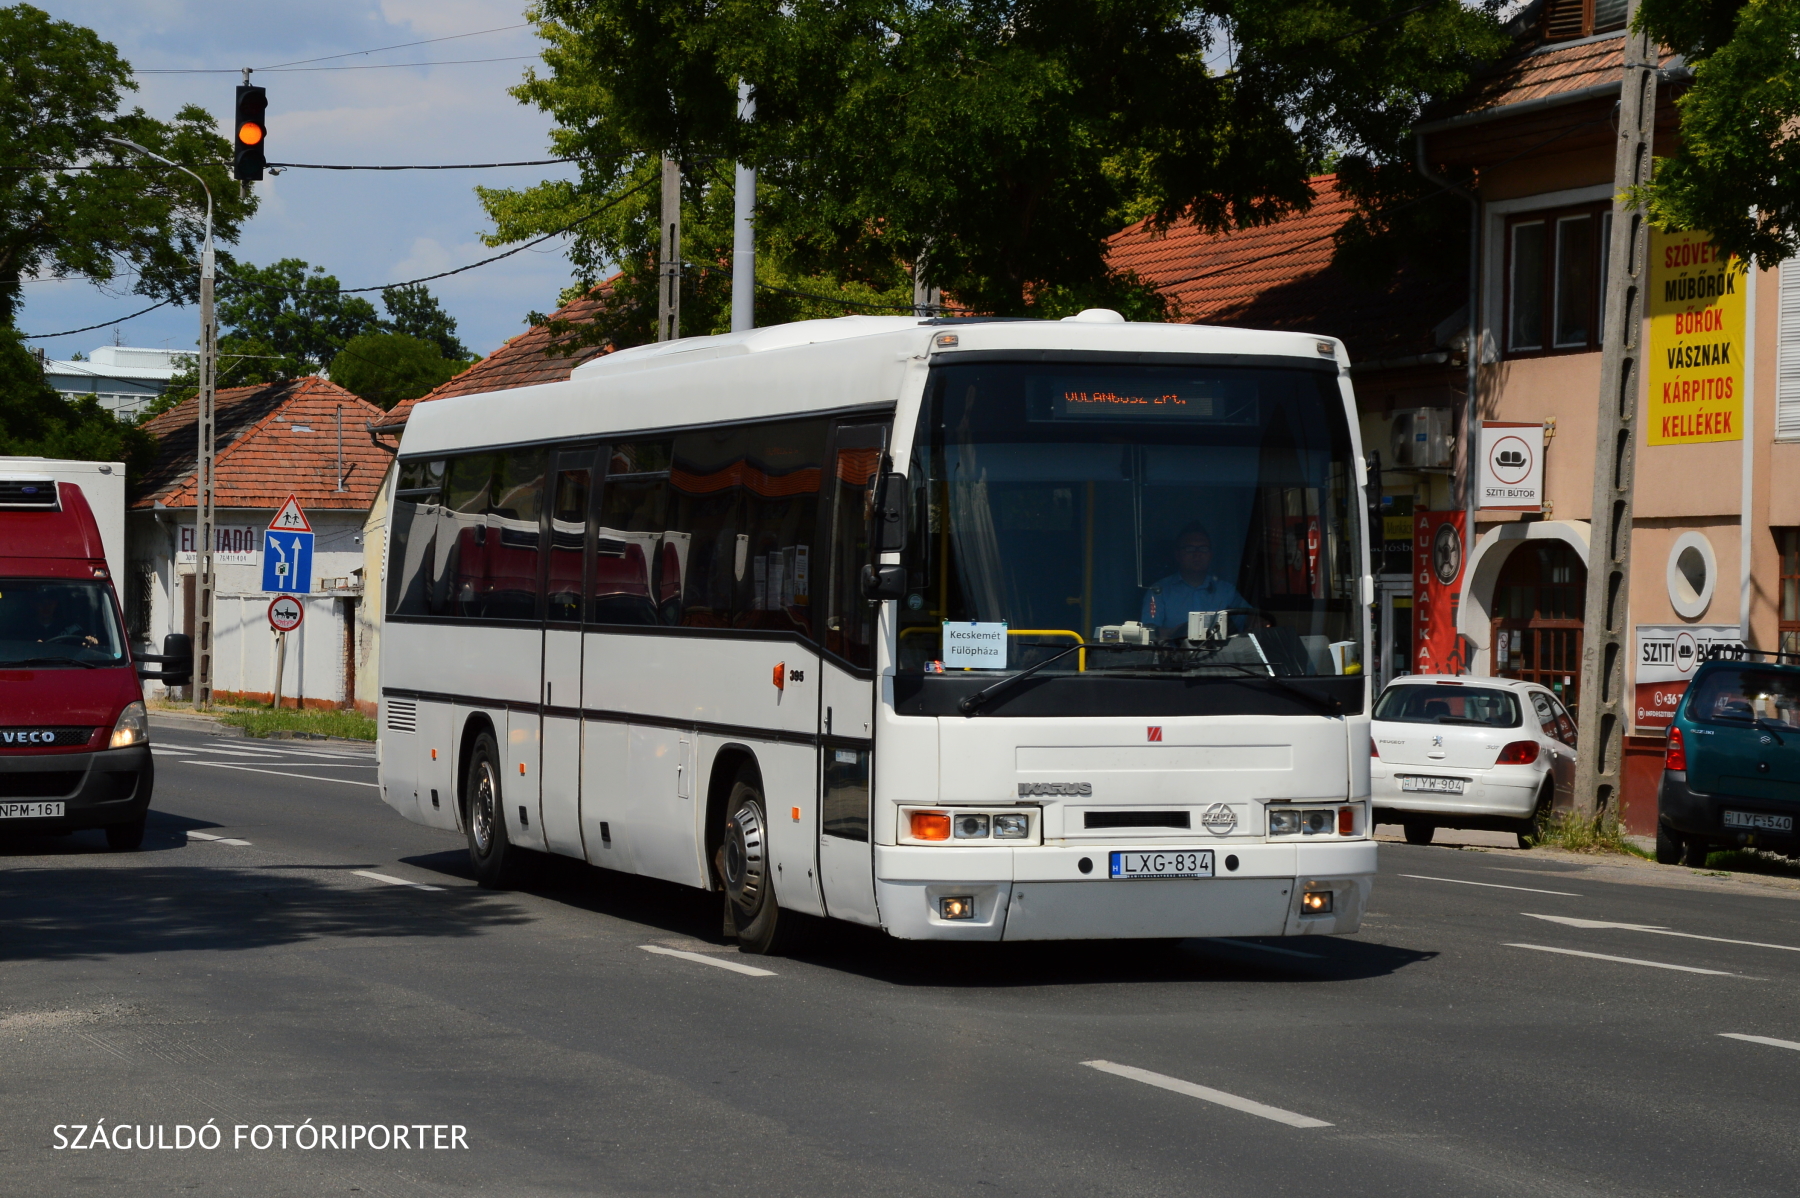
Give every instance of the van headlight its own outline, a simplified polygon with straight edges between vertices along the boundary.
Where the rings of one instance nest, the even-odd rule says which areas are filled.
[[[146,705],[141,701],[133,701],[125,706],[115,724],[110,741],[110,748],[130,747],[148,742],[148,721]]]

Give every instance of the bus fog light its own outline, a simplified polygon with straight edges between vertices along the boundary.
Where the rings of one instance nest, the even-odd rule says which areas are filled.
[[[1333,893],[1329,891],[1308,891],[1301,896],[1301,906],[1303,914],[1330,914],[1333,910]]]
[[[1274,836],[1298,834],[1301,830],[1301,813],[1293,810],[1270,810],[1269,815],[1269,835]]]
[[[988,838],[990,834],[990,817],[985,814],[960,814],[954,818],[954,834],[956,839],[975,839]]]
[[[911,837],[916,840],[933,841],[949,840],[951,827],[950,815],[943,811],[911,811],[909,820]]]
[[[998,814],[993,817],[993,836],[997,839],[1026,839],[1029,834],[1029,817],[1024,814]]]
[[[943,920],[973,920],[975,912],[973,896],[946,896],[938,899],[939,914]]]

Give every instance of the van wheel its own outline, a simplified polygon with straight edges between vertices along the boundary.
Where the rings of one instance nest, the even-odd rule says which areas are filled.
[[[1683,853],[1683,844],[1681,838],[1666,824],[1658,822],[1655,855],[1656,862],[1663,864],[1679,864]]]
[[[466,807],[465,827],[471,862],[478,884],[487,888],[504,888],[511,884],[517,850],[510,845],[505,824],[502,786],[497,745],[491,733],[483,732],[476,738],[465,783]]]
[[[1554,789],[1550,783],[1546,782],[1533,813],[1523,821],[1523,825],[1517,834],[1519,849],[1531,849],[1543,841],[1550,822],[1554,797]]]
[[[108,848],[113,851],[135,851],[141,847],[145,835],[147,812],[130,822],[108,825],[104,829]]]
[[[1412,845],[1430,845],[1437,829],[1433,823],[1414,820],[1408,820],[1403,823],[1405,842]]]
[[[761,955],[779,955],[795,948],[806,916],[781,910],[774,889],[775,872],[769,853],[767,808],[756,773],[747,767],[739,772],[726,803],[726,820],[715,864],[725,895],[725,925],[728,935],[734,931],[741,951]]]

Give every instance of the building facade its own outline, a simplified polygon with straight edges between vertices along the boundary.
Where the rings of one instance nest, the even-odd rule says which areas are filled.
[[[132,420],[165,392],[171,380],[195,355],[171,350],[102,345],[82,360],[46,360],[43,364],[45,380],[59,394],[72,401],[90,397],[122,420]]]

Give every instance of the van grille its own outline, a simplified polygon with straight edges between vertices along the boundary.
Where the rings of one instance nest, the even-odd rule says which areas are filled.
[[[32,749],[52,747],[78,747],[87,745],[94,731],[94,727],[68,726],[18,726],[14,727],[0,727],[0,752],[12,749]]]
[[[408,733],[415,733],[417,724],[417,702],[413,700],[397,699],[390,698],[387,702],[386,726],[389,731]]]
[[[80,785],[84,777],[83,771],[35,771],[31,772],[13,772],[0,774],[0,798],[39,798],[68,796]]]
[[[13,508],[58,510],[59,504],[56,483],[51,479],[0,479],[0,508]]]
[[[1190,813],[1186,811],[1089,811],[1084,813],[1084,827],[1089,829],[1141,828],[1154,827],[1186,829],[1191,827]]]

